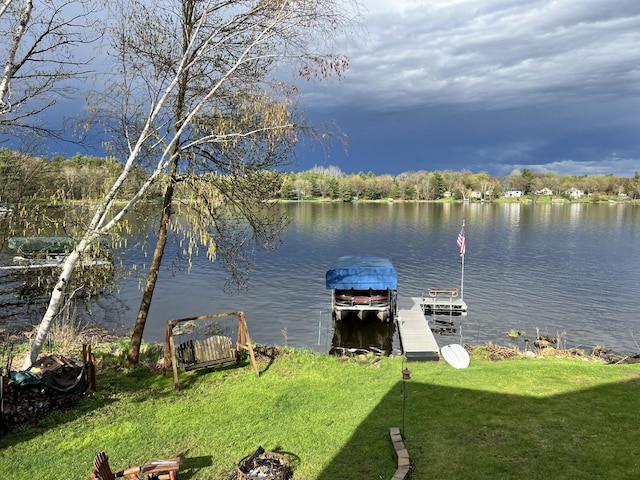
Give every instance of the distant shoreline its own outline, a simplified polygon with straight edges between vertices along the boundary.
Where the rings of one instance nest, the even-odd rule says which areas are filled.
[[[519,198],[508,198],[500,197],[492,200],[462,199],[457,199],[452,197],[432,200],[398,199],[369,199],[347,200],[316,197],[310,197],[298,199],[276,199],[270,200],[270,203],[303,203],[307,202],[326,203],[458,203],[487,204],[491,203],[500,204],[605,204],[628,205],[640,205],[640,199],[636,199],[626,198],[621,200],[610,196],[601,196],[595,200],[591,198],[571,199],[561,196],[536,195],[532,196],[527,195]]]

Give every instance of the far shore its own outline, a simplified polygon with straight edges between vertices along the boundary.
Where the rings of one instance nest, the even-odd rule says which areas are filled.
[[[623,199],[613,196],[598,196],[598,198],[585,197],[578,199],[574,199],[564,196],[536,195],[529,195],[516,198],[508,198],[500,197],[492,199],[466,199],[450,197],[432,200],[400,199],[387,198],[377,199],[352,199],[348,200],[317,197],[305,197],[298,199],[275,199],[270,201],[273,203],[298,203],[309,202],[332,203],[468,203],[481,204],[485,203],[506,204],[609,204],[632,205],[640,205],[640,199],[633,199],[627,197]]]

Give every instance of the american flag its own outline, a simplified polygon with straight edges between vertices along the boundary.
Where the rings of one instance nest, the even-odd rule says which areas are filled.
[[[464,256],[466,248],[466,244],[464,228],[464,222],[463,224],[460,232],[458,235],[457,240],[457,244],[460,250],[460,256]]]

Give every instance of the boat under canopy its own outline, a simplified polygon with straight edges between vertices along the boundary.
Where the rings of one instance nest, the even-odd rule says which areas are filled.
[[[339,258],[326,273],[326,288],[332,290],[332,308],[334,316],[337,320],[341,320],[350,314],[355,314],[362,320],[373,314],[381,320],[391,320],[395,315],[397,291],[397,274],[394,267],[388,259],[370,256],[345,256]]]
[[[8,248],[27,254],[31,254],[44,252],[53,253],[68,253],[74,248],[75,242],[72,238],[68,237],[10,237],[8,240]],[[106,238],[100,238],[94,242],[101,248],[110,248],[110,241]]]
[[[30,270],[37,270],[45,268],[53,268],[61,266],[69,253],[74,249],[75,242],[72,238],[66,237],[9,237],[8,242],[8,248],[14,250],[13,265],[6,265],[0,266],[0,270],[13,270],[17,271]],[[109,257],[110,240],[105,237],[101,237],[92,244],[92,249],[86,252],[81,259],[80,264],[84,266],[94,266],[111,265],[112,261]]]

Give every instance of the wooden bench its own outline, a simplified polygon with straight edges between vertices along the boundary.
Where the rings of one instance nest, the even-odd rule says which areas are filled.
[[[219,335],[215,335],[202,340],[195,340],[191,339],[181,343],[176,346],[175,350],[178,367],[185,371],[217,365],[222,365],[232,363],[237,363],[239,359],[236,351],[232,346],[231,338]]]
[[[249,354],[254,372],[258,378],[259,374],[245,318],[243,311],[236,311],[170,320],[167,323],[163,369],[164,374],[171,363],[173,371],[175,391],[179,390],[178,379],[178,368],[184,371],[236,363],[240,361],[240,351],[245,349]],[[221,335],[212,335],[202,340],[190,339],[176,345],[174,337],[174,328],[182,324],[224,317],[237,317],[237,340],[234,348],[231,338]]]

